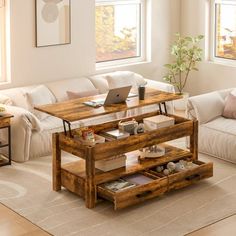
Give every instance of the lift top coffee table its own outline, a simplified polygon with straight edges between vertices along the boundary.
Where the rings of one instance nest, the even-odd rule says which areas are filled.
[[[104,98],[105,94],[93,97],[77,99],[55,104],[36,107],[36,109],[62,119],[64,127],[64,132],[56,133],[53,134],[53,189],[58,192],[63,186],[72,192],[85,199],[85,203],[88,208],[94,208],[99,198],[106,199],[114,203],[114,208],[119,209],[156,197],[175,189],[179,189],[197,182],[202,179],[211,177],[213,174],[213,163],[205,163],[198,160],[198,122],[174,115],[168,114],[166,108],[166,102],[181,98],[179,95],[174,94],[151,89],[147,89],[145,100],[139,100],[138,97],[129,98],[126,103],[112,105],[96,108],[88,107],[82,103],[95,98]],[[144,118],[149,117],[163,113],[175,119],[175,124],[171,126],[134,135],[124,138],[93,145],[85,145],[78,140],[74,135],[77,130],[71,130],[71,122],[84,119],[145,106],[152,104],[159,104],[159,109],[150,113],[138,115],[134,117],[137,122],[142,122]],[[140,174],[149,178],[150,182],[141,184],[118,192],[114,192],[106,188],[106,183],[112,181],[129,176],[135,174]],[[103,160],[119,154],[126,154],[128,157],[125,167],[104,172],[95,168],[95,161]],[[171,161],[176,162],[180,160],[192,161],[195,164],[193,168],[165,176],[160,174],[155,171],[157,166],[164,165]],[[144,160],[140,161],[138,149],[155,145],[160,143],[166,150],[165,155],[158,158]],[[182,149],[166,144],[165,142],[186,136],[190,136],[190,150]],[[92,126],[91,127],[97,135],[102,131],[117,128],[120,120],[118,120]],[[61,165],[61,152],[62,150],[81,158],[77,161]]]

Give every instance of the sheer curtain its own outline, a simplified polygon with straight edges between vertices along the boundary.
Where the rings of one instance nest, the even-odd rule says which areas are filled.
[[[5,46],[5,0],[0,0],[0,82],[2,82],[6,80],[6,76],[5,59],[5,51],[6,53]]]

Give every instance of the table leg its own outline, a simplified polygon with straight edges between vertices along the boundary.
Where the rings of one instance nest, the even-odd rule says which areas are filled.
[[[52,137],[53,146],[52,144],[53,152],[52,170],[53,180],[53,189],[54,191],[58,191],[61,190],[61,149],[59,147],[59,135],[58,133],[54,133]]]
[[[85,199],[86,207],[89,208],[93,208],[95,207],[96,199],[96,188],[94,180],[95,174],[95,163],[93,155],[93,149],[92,147],[88,147],[87,149],[86,162],[86,174],[85,193]]]
[[[190,137],[190,151],[193,155],[193,160],[198,160],[198,121],[194,121],[193,124],[193,133]]]

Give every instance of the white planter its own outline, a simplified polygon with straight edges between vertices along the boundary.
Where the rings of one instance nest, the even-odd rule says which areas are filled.
[[[184,92],[182,95],[183,97],[182,99],[174,100],[174,108],[177,110],[186,110],[187,106],[187,102],[189,97],[189,93]]]

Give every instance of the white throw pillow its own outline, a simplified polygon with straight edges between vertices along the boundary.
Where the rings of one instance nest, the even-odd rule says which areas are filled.
[[[192,97],[189,98],[189,100],[192,104],[196,113],[197,118],[200,123],[205,123],[212,120],[217,117],[222,115],[224,108],[224,101],[218,92],[210,92],[212,93],[208,93]]]
[[[56,99],[49,89],[44,85],[40,85],[32,90],[33,91],[28,92],[25,94],[28,104],[28,109],[40,120],[42,120],[49,116],[48,114],[35,110],[34,107],[37,106],[48,104],[52,104],[56,102]]]
[[[2,94],[0,94],[0,104],[8,105],[12,105],[13,104],[11,99],[9,97]]]
[[[136,89],[141,85],[145,85],[146,83],[146,82],[142,76],[137,74],[133,72],[127,71],[117,71],[106,76],[107,81],[110,89],[111,89],[128,86],[132,86],[132,89]]]

